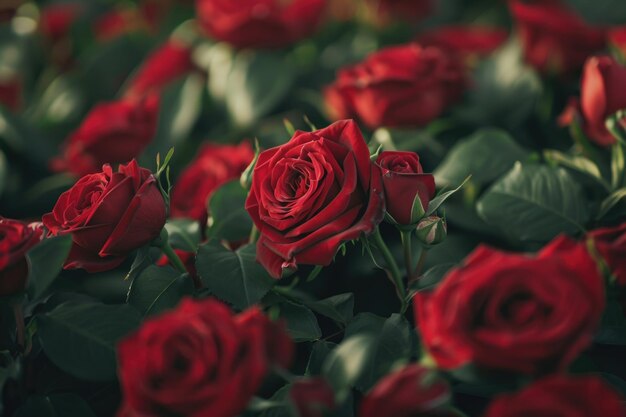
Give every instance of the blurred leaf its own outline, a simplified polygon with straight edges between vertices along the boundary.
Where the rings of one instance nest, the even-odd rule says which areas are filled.
[[[279,302],[274,305],[278,307],[280,317],[286,320],[287,326],[287,330],[291,337],[295,342],[299,342],[317,340],[321,338],[322,333],[314,313],[307,307],[282,298]]]
[[[56,149],[52,141],[30,125],[0,105],[0,143],[4,142],[6,146],[14,150],[25,158],[34,162],[43,167],[46,167],[51,156],[56,153]]]
[[[52,125],[64,124],[71,128],[80,122],[80,120],[87,110],[88,102],[83,86],[75,77],[66,74],[62,74],[53,80],[41,94],[40,96],[34,98],[33,107],[29,109],[27,114],[28,120],[40,126],[45,127]]]
[[[604,199],[601,204],[597,216],[596,214],[596,219],[605,219],[610,214],[615,211],[616,208],[622,208],[624,202],[626,202],[626,188],[622,188],[617,190]],[[624,217],[624,210],[619,210],[618,215],[620,217]]]
[[[226,96],[227,92],[227,85],[228,77],[233,65],[235,52],[231,46],[225,43],[218,43],[214,45],[203,45],[202,49],[203,53],[201,57],[203,66],[207,69],[209,75],[208,80],[208,89],[210,94],[215,98],[222,101]]]
[[[54,364],[64,371],[77,378],[89,381],[113,381],[116,377],[116,343],[131,331],[140,326],[140,314],[133,308],[127,305],[107,305],[95,303],[81,303],[67,302],[60,305],[50,312],[36,316],[38,328],[38,337],[45,354]]]
[[[447,191],[441,192],[434,198],[430,202],[428,207],[428,211],[423,216],[429,216],[435,213],[443,203],[451,197],[461,189],[470,180],[471,176],[466,177],[457,187],[451,190]],[[415,202],[419,201],[417,195]]]
[[[488,223],[497,227],[508,236],[525,241],[546,242],[561,233],[574,234],[584,230],[583,226],[589,218],[587,203],[581,188],[563,169],[537,165],[524,165],[517,163],[513,169],[491,187],[478,202],[477,209],[480,216]]]
[[[241,185],[238,180],[234,180],[223,185],[216,190],[211,196],[208,202],[209,222],[210,227],[207,232],[207,236],[214,239],[221,240],[225,240],[229,242],[237,242],[244,241],[249,237],[252,226],[252,221],[245,208],[245,203],[248,193]]]
[[[337,345],[334,343],[323,340],[319,340],[314,342],[312,346],[311,351],[307,365],[305,375],[309,376],[313,376],[318,375],[322,373],[323,364],[326,358],[330,353]]]
[[[576,11],[578,15],[582,17],[584,21],[594,25],[604,26],[609,25],[623,25],[626,20],[626,9],[623,0],[565,0],[566,4]]]
[[[8,162],[3,151],[0,148],[0,198],[1,198],[7,182],[7,178],[9,173],[9,169]]]
[[[32,248],[27,254],[30,266],[28,286],[30,295],[34,299],[38,299],[43,295],[59,274],[72,246],[72,235],[68,235],[53,237],[42,240],[39,244]]]
[[[194,290],[194,286],[191,277],[187,274],[182,274],[170,266],[162,267],[152,265],[142,271],[133,281],[129,290],[127,302],[136,308],[146,316],[160,313],[168,309],[175,307],[184,296],[193,294]]]
[[[290,289],[286,293],[280,292],[291,300],[303,305],[307,307],[315,312],[331,319],[341,326],[345,326],[353,317],[354,303],[354,293],[348,293],[340,294],[321,300],[317,300],[307,293],[298,290]],[[278,286],[275,290],[276,292],[279,288]]]
[[[367,371],[368,363],[371,363],[374,350],[372,346],[377,343],[375,334],[369,333],[362,333],[347,338],[326,357],[323,368],[323,374],[332,386],[339,402],[345,399],[351,389],[357,382]]]
[[[195,220],[178,218],[176,219],[169,219],[165,225],[165,228],[168,233],[168,240],[171,246],[176,249],[180,249],[189,252],[196,252],[201,239],[201,232],[199,223]]]
[[[260,301],[271,288],[275,282],[260,264],[256,263],[256,245],[247,245],[235,251],[230,251],[218,242],[212,240],[200,246],[196,262],[197,271],[204,285],[210,293],[242,310]]]
[[[444,264],[440,264],[432,267],[421,276],[414,284],[410,289],[413,294],[418,291],[431,290],[438,286],[451,269],[457,264],[454,263],[446,263]]]
[[[76,394],[70,393],[62,393],[60,394],[54,394],[46,396],[39,395],[35,395],[28,397],[23,405],[15,412],[14,417],[83,417],[95,417],[95,414],[84,400]]]
[[[547,149],[543,151],[544,158],[550,163],[556,166],[560,166],[580,173],[594,180],[596,184],[600,185],[605,189],[609,190],[610,186],[605,182],[597,165],[592,161],[582,156],[569,155],[557,150]]]

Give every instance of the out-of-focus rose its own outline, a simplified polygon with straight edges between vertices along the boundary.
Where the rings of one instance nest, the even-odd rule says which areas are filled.
[[[393,19],[399,19],[411,22],[416,22],[430,15],[434,7],[433,0],[367,0],[368,5],[380,23],[381,19],[384,23]]]
[[[483,26],[450,26],[437,28],[421,34],[417,38],[417,42],[424,46],[431,46],[458,53],[465,62],[470,61],[479,56],[484,56],[489,54],[499,47],[508,38],[508,33],[505,29]]]
[[[626,286],[626,223],[613,227],[602,228],[594,230],[588,233],[588,237],[593,240],[595,248],[606,263],[620,285]]]
[[[84,176],[70,189],[61,195],[55,205],[52,212],[43,216],[43,222],[53,235],[72,234],[73,245],[64,268],[69,269],[83,268],[89,272],[97,272],[112,269],[121,264],[129,253],[158,237],[165,223],[166,217],[165,203],[154,177],[149,170],[139,167],[136,161],[132,160],[129,164],[120,166],[117,173],[108,165],[104,165],[101,172]]]
[[[350,120],[343,120],[335,123],[326,128],[312,132],[297,131],[288,143],[262,152],[254,169],[252,187],[246,203],[246,209],[252,218],[261,235],[257,245],[257,260],[276,278],[280,278],[284,271],[293,271],[298,264],[329,265],[332,261],[342,243],[373,232],[382,219],[384,212],[383,186],[379,168],[371,162],[368,148],[356,123]]]
[[[442,369],[453,369],[471,363],[482,368],[510,371],[526,374],[541,374],[563,369],[576,358],[590,342],[604,310],[604,284],[595,261],[588,253],[585,245],[562,236],[550,243],[535,257],[498,251],[484,246],[479,247],[467,258],[462,266],[453,270],[433,292],[418,293],[415,298],[416,320],[426,348]]]
[[[609,41],[610,45],[618,50],[622,55],[622,57],[626,59],[626,26],[622,26],[624,27],[615,28],[609,31]]]
[[[152,417],[157,416],[189,416],[234,417],[244,410],[278,356],[285,362],[289,361],[293,350],[293,345],[283,326],[270,321],[256,306],[235,316],[224,303],[211,299],[197,301],[185,298],[176,309],[148,321],[134,334],[123,340],[118,346],[119,372],[124,401],[118,416]]]
[[[275,48],[289,45],[310,35],[318,28],[327,0],[239,0],[235,3],[230,0],[196,0],[196,9],[199,22],[202,28],[212,37],[218,40],[227,42],[238,48]]]
[[[69,137],[63,145],[62,156],[51,161],[51,167],[56,171],[67,171],[79,176],[98,171],[104,163],[124,163],[138,156],[153,138],[156,132],[158,114],[159,100],[158,95],[150,95],[138,101],[126,100],[104,103],[95,106],[85,118],[81,124]]]
[[[333,410],[336,406],[334,393],[331,387],[325,379],[321,378],[313,378],[311,379],[304,379],[294,382],[289,392],[289,397],[297,412],[298,417],[324,417],[327,410]]]
[[[390,127],[412,127],[423,126],[438,117],[462,96],[466,83],[465,69],[456,55],[434,47],[422,47],[416,43],[385,48],[372,54],[363,62],[339,71],[336,81],[325,89],[324,93],[327,106],[332,117],[336,119],[357,118],[372,129],[383,126]]]
[[[41,12],[39,25],[41,31],[45,37],[53,41],[58,41],[68,35],[71,28],[74,23],[84,11],[84,7],[79,3],[54,3],[42,8]]]
[[[538,70],[544,73],[565,73],[577,70],[583,65],[587,57],[604,48],[606,41],[606,31],[601,28],[592,27],[559,0],[513,0],[509,2],[511,12],[516,23],[524,51],[525,60]]]
[[[609,386],[599,378],[590,376],[577,377],[555,376],[534,383],[518,393],[502,395],[493,400],[483,417],[590,417],[594,416],[611,417],[622,417],[626,416],[623,398]]]
[[[40,241],[42,237],[42,229],[40,224],[34,224],[30,225],[17,220],[8,219],[0,217],[0,296],[8,296],[23,290],[26,285],[29,271],[29,267],[26,258],[26,253]]]
[[[147,22],[138,9],[130,7],[124,7],[111,10],[97,18],[94,23],[93,28],[96,39],[100,42],[105,42],[110,41],[120,36],[130,33],[143,31],[148,32],[150,28]]]

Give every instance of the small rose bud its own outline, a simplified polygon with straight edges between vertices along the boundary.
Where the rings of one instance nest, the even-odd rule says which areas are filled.
[[[437,216],[429,216],[420,221],[417,226],[416,231],[418,238],[423,244],[431,246],[441,243],[447,237],[447,225],[444,219]]]

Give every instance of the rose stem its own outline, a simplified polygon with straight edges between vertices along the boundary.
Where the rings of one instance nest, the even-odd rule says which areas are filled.
[[[13,309],[16,325],[16,340],[19,347],[21,353],[23,352],[25,345],[25,337],[24,316],[22,308],[21,303],[16,303],[13,305]]]
[[[407,307],[405,296],[405,289],[401,274],[394,258],[384,241],[377,226],[373,234],[376,245],[382,253],[388,267],[388,274],[395,287],[397,295],[401,304],[401,313],[405,314]]]
[[[171,246],[168,241],[164,241],[161,246],[161,249],[167,257],[172,265],[182,273],[187,273],[187,270],[184,264],[180,258],[175,252]]]
[[[407,231],[401,231],[401,239],[404,251],[404,258],[408,283],[412,282],[413,273],[412,275],[413,270],[412,249],[411,245],[412,229]]]

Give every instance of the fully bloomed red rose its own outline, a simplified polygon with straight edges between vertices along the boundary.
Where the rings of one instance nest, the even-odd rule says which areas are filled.
[[[587,235],[592,240],[597,251],[604,260],[620,285],[626,286],[626,222],[618,226],[614,227],[601,228],[592,231]]]
[[[411,364],[382,378],[373,389],[366,394],[361,404],[359,417],[429,417],[452,417],[458,415],[448,411],[445,407],[452,397],[447,383],[441,378],[436,376],[436,371],[415,364]]]
[[[283,365],[290,360],[293,349],[292,343],[282,326],[272,322],[257,308],[251,308],[236,316],[224,303],[210,299],[197,301],[185,298],[176,309],[146,322],[138,331],[121,342],[118,347],[119,373],[124,400],[119,416],[152,417],[183,416],[188,417],[234,417],[243,411],[275,361],[276,356],[281,355]]]
[[[482,368],[517,372],[525,374],[538,374],[564,369],[591,341],[604,309],[604,285],[595,262],[588,253],[584,245],[562,236],[550,243],[535,257],[498,251],[485,246],[479,247],[467,258],[462,266],[453,270],[433,292],[417,294],[415,298],[416,318],[424,344],[439,366],[444,369],[453,369],[471,363]]]
[[[603,49],[606,43],[606,31],[589,25],[579,16],[569,9],[559,0],[513,0],[509,2],[511,12],[516,23],[523,48],[525,60],[538,70],[545,73],[564,73],[574,71],[580,68],[588,57],[598,51]]]
[[[498,396],[489,406],[483,417],[600,417],[622,417],[626,416],[623,398],[609,386],[599,378],[590,376],[577,377],[553,376],[534,383],[518,393]]]
[[[313,378],[309,379],[304,379],[294,382],[289,392],[289,397],[297,412],[297,417],[324,417],[327,410],[332,410],[336,407],[335,400],[335,396],[332,388],[326,380],[322,378]]]
[[[218,40],[227,42],[239,48],[275,48],[289,45],[312,34],[319,25],[327,0],[239,0],[235,3],[231,0],[196,0],[197,17],[202,28],[211,36]]]
[[[376,163],[381,169],[385,194],[387,212],[398,224],[405,225],[416,223],[428,208],[430,200],[436,195],[434,175],[424,173],[417,154],[412,152],[384,151],[378,157]],[[418,218],[412,218],[415,198],[419,198],[422,209]]]
[[[206,224],[207,218],[207,201],[213,191],[228,181],[238,178],[254,158],[254,153],[248,141],[237,145],[223,145],[208,143],[201,148],[193,161],[180,175],[173,188],[171,202],[171,213],[173,217],[186,217],[198,220],[202,224]]]
[[[324,96],[331,115],[334,119],[357,118],[372,129],[383,126],[392,127],[410,127],[423,126],[439,116],[462,96],[466,82],[465,69],[457,56],[434,47],[423,47],[417,44],[388,47],[372,54],[362,63],[340,70],[336,81],[325,89]]]
[[[110,165],[104,165],[101,172],[84,176],[70,189],[61,195],[55,205],[52,212],[43,216],[43,222],[53,235],[72,234],[73,245],[64,268],[69,269],[83,268],[89,272],[97,272],[112,269],[121,264],[129,253],[158,237],[165,223],[166,217],[165,203],[154,177],[149,170],[139,167],[137,161],[133,160],[126,165],[120,165],[118,172],[114,172]]]
[[[29,267],[26,258],[26,253],[40,241],[42,237],[42,228],[36,224],[27,224],[17,220],[8,219],[0,217],[0,296],[5,296],[13,294],[23,290],[26,285],[29,271]]]
[[[462,59],[466,61],[478,56],[482,56],[487,55],[499,47],[508,38],[508,32],[500,28],[481,26],[467,26],[459,25],[453,26],[441,27],[421,34],[417,39],[418,43],[424,46],[433,46],[442,49],[456,52],[461,55]]]
[[[326,128],[312,132],[297,131],[289,142],[261,153],[253,173],[252,187],[246,203],[246,209],[252,218],[261,235],[257,245],[257,260],[276,278],[281,277],[284,270],[294,270],[298,264],[329,265],[341,244],[372,232],[382,219],[384,211],[383,187],[379,168],[371,162],[368,148],[356,123],[350,120],[344,120],[335,123]]]
[[[99,104],[93,108],[80,125],[69,137],[63,145],[62,156],[52,161],[51,166],[56,171],[68,171],[78,176],[97,172],[104,163],[124,163],[138,156],[153,138],[156,132],[158,114],[159,100],[158,95],[150,95],[138,101],[130,100],[124,100]]]

